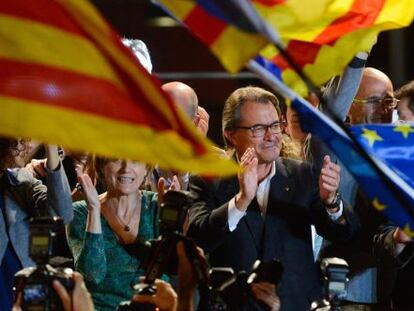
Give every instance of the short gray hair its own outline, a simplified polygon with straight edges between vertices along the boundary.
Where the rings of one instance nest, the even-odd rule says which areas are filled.
[[[144,68],[150,73],[152,72],[152,64],[149,52],[146,45],[142,40],[136,39],[131,39],[123,38],[122,41],[123,44],[131,49]]]

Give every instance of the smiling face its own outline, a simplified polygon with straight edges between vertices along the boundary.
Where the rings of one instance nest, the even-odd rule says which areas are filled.
[[[143,181],[145,176],[146,170],[146,165],[138,162],[121,160],[107,160],[103,168],[103,175],[106,187],[108,192],[118,196],[121,195],[127,195],[132,194],[137,192]]]
[[[256,151],[259,163],[260,164],[269,163],[275,160],[279,155],[281,147],[282,133],[275,134],[269,129],[267,129],[263,137],[254,137],[251,130],[247,129],[237,128],[234,130],[226,131],[225,135],[235,149],[239,158],[240,158],[248,147],[253,147]],[[272,103],[245,102],[240,110],[240,123],[236,126],[243,127],[249,127],[260,124],[265,125],[269,125],[280,120],[277,111]]]
[[[375,98],[393,98],[393,85],[389,78],[382,72],[373,68],[365,68],[358,91],[355,97],[358,100],[363,100]],[[372,123],[390,123],[392,120],[393,109],[384,109],[384,106],[380,102],[373,105],[353,102],[349,115],[351,124]]]

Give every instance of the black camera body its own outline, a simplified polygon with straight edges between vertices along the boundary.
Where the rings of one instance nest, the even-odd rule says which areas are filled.
[[[192,263],[199,280],[206,283],[208,282],[208,276],[206,268],[200,258],[193,241],[182,234],[182,229],[187,215],[187,211],[191,206],[193,199],[190,193],[186,191],[167,191],[164,195],[163,201],[160,212],[160,230],[161,234],[158,239],[149,241],[138,241],[133,244],[125,246],[126,250],[131,254],[137,257],[141,263],[141,267],[145,269],[145,273],[144,288],[140,283],[134,286],[135,293],[141,295],[151,295],[155,293],[154,281],[164,274],[171,275],[176,275],[178,262],[176,251],[176,246],[179,241],[183,242],[187,255]],[[148,304],[142,304],[131,301],[121,302],[117,310],[120,311],[138,311],[155,310],[155,306]]]
[[[264,262],[256,260],[249,274],[243,270],[235,274],[231,268],[214,268],[210,269],[211,290],[209,306],[209,310],[263,310],[263,304],[255,299],[252,295],[250,287],[251,283],[266,282],[276,285],[279,283],[283,270],[281,263],[278,260],[274,259],[270,261]]]
[[[347,263],[344,259],[333,257],[335,258],[327,258],[323,259],[320,266],[323,277],[323,281],[324,285],[323,289],[324,293],[324,299],[319,301],[313,302],[311,306],[311,310],[340,310],[339,306],[346,295],[347,285],[349,281],[348,276],[349,271],[349,267]]]
[[[59,310],[63,310],[60,300],[52,286],[54,280],[58,281],[70,292],[73,288],[72,269],[68,268],[54,268],[50,264],[53,260],[54,250],[58,242],[56,239],[58,233],[64,230],[63,220],[59,217],[38,217],[30,219],[30,240],[29,253],[31,257],[36,263],[36,267],[29,267],[21,270],[15,274],[14,283],[14,290],[15,302],[19,300],[23,311]]]

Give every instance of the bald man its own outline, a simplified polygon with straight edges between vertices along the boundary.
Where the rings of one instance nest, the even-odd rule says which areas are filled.
[[[162,85],[162,89],[170,96],[176,106],[180,108],[194,123],[197,128],[200,122],[200,117],[198,113],[198,98],[194,90],[186,84],[178,81],[172,81],[174,82],[169,82]],[[182,190],[187,190],[188,186],[189,174],[186,172],[180,172],[180,173],[164,170],[156,166],[153,171],[153,172],[148,178],[147,184],[148,183],[152,191],[157,191],[158,188],[162,188],[166,189],[171,187],[171,185],[179,183],[179,188]],[[172,188],[177,189],[177,185]],[[161,179],[161,185],[159,182]]]
[[[386,222],[382,215],[373,208],[349,172],[343,167],[339,189],[340,193],[349,193],[350,195],[344,199],[352,204],[359,217],[361,225],[361,231],[355,240],[348,244],[339,245],[326,243],[322,248],[319,258],[338,257],[345,259],[350,266],[350,280],[345,300],[355,303],[380,303],[388,307],[390,291],[395,271],[394,267],[389,266],[385,269],[383,258],[387,256],[397,258],[402,249],[398,248],[406,238],[393,225],[385,226]],[[374,68],[364,68],[361,82],[355,97],[352,102],[348,116],[351,124],[391,123],[393,112],[398,102],[393,95],[393,84],[386,74]]]
[[[173,81],[175,82],[170,82],[162,85],[162,89],[171,97],[175,104],[183,110],[189,118],[193,120],[195,124],[197,124],[198,118],[197,113],[198,103],[198,99],[196,94],[194,90],[188,85],[178,81]]]

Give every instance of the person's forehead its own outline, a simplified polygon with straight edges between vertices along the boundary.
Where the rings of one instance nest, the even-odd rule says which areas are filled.
[[[273,119],[278,117],[278,113],[276,109],[273,104],[269,101],[268,103],[260,103],[252,101],[245,102],[242,106],[240,111],[241,119],[247,119],[251,120],[267,118],[271,118]]]
[[[383,77],[373,76],[364,76],[357,94],[356,97],[358,98],[362,98],[374,96],[383,96],[387,94],[391,94],[392,96],[393,91],[393,87],[391,81]]]

